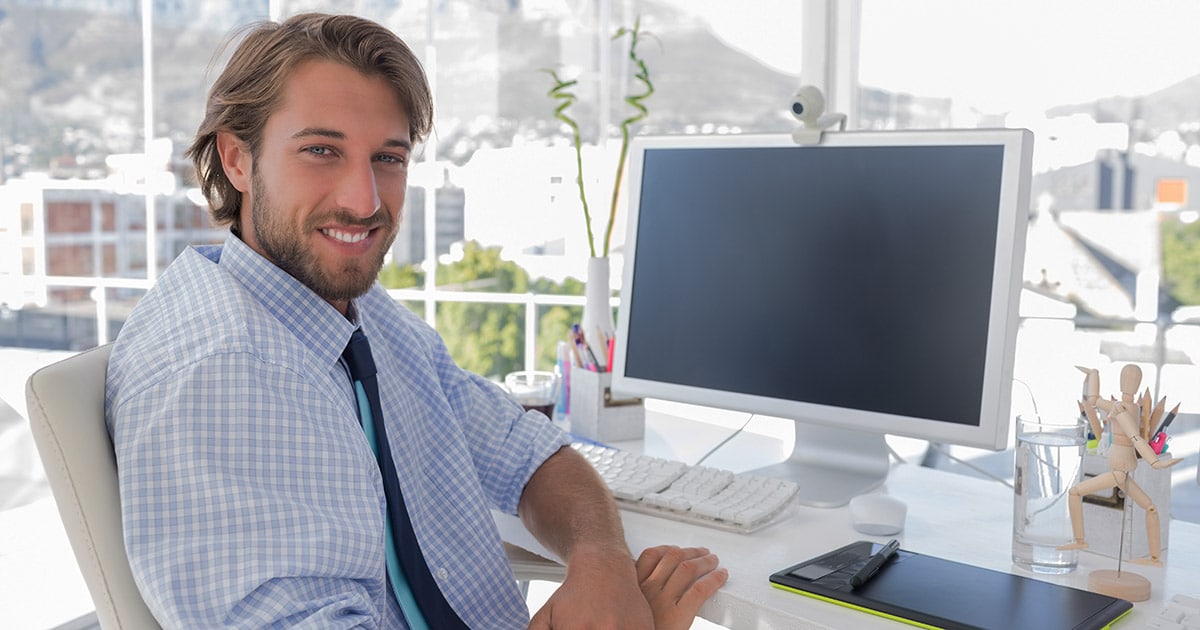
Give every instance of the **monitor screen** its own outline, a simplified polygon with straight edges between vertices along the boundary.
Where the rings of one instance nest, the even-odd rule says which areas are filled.
[[[631,204],[614,371],[614,389],[634,394],[779,416],[819,426],[856,430],[847,439],[860,440],[863,433],[895,434],[993,449],[1006,447],[1013,360],[1029,192],[1031,134],[1021,129],[826,133],[821,145],[796,145],[789,135],[637,138],[630,157]]]

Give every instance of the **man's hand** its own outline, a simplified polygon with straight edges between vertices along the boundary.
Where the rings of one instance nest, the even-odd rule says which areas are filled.
[[[655,618],[646,600],[637,589],[640,573],[627,553],[613,553],[611,549],[575,549],[569,564],[566,577],[561,585],[531,620],[530,630],[590,628],[622,630],[627,628],[637,630],[654,628]]]
[[[593,573],[583,576],[570,570],[562,585],[533,618],[529,628],[539,630],[550,628],[654,628],[658,630],[685,630],[692,625],[700,608],[728,579],[728,570],[718,567],[718,557],[703,548],[682,548],[675,546],[660,546],[645,549],[633,565],[627,557],[617,557],[611,554],[594,558]],[[628,593],[626,571],[634,568],[642,597]],[[616,578],[600,578],[607,571],[615,571]]]
[[[636,562],[639,583],[644,597],[649,602],[654,618],[655,628],[659,630],[687,629],[691,626],[701,605],[706,601],[728,580],[728,570],[718,567],[718,558],[707,549],[692,547],[659,546],[645,549]]]
[[[619,513],[611,494],[591,465],[570,447],[564,447],[543,462],[527,484],[518,509],[522,521],[540,542],[565,561],[567,572],[563,583],[531,621],[531,628],[576,628],[649,629],[653,627],[653,618],[649,606],[639,591],[637,570],[626,542]]]

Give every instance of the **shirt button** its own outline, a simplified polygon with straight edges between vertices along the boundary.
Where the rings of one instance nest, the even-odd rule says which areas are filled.
[[[437,579],[445,581],[448,577],[448,571],[444,568],[439,568],[436,573]]]

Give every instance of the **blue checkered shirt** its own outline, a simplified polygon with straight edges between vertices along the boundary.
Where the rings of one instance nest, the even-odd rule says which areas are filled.
[[[525,628],[529,614],[511,573],[489,508],[515,514],[522,489],[538,465],[567,441],[566,434],[535,413],[526,414],[492,383],[455,366],[436,331],[391,299],[379,285],[353,303],[358,322],[350,322],[327,303],[231,235],[223,245],[185,250],[139,303],[119,333],[108,368],[106,414],[117,457],[125,542],[134,576],[149,607],[164,626],[184,628],[242,627],[401,628],[404,622],[386,584],[384,544],[385,505],[381,476],[358,420],[354,393],[340,356],[357,324],[367,333],[378,366],[382,404],[401,486],[425,560],[449,603],[471,628]]]

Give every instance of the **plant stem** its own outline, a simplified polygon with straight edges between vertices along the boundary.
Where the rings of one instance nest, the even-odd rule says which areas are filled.
[[[555,80],[555,85],[548,94],[553,98],[563,102],[555,109],[555,118],[563,122],[572,130],[573,144],[576,156],[577,177],[576,181],[583,210],[588,242],[591,256],[595,257],[596,253],[590,215],[590,210],[585,192],[585,188],[581,150],[581,137],[577,122],[566,114],[566,110],[577,101],[576,95],[566,90],[576,84],[577,80],[563,81],[554,70],[545,70]],[[605,250],[607,256],[607,240]],[[611,217],[609,230],[611,231]]]
[[[608,219],[603,244],[603,256],[608,256],[618,203],[620,190],[623,179],[624,169],[628,154],[630,139],[630,127],[648,116],[648,109],[640,102],[655,93],[646,64],[636,53],[640,30],[640,17],[632,29],[621,28],[614,36],[614,40],[628,33],[631,38],[628,55],[638,69],[633,77],[645,86],[644,92],[627,96],[624,100],[638,112],[624,119],[620,125],[622,137],[620,152],[615,174]]]
[[[630,131],[631,126],[647,117],[648,109],[640,102],[653,94],[655,90],[649,76],[648,68],[636,51],[641,34],[639,17],[631,29],[622,27],[612,36],[614,41],[628,34],[631,39],[627,55],[636,67],[634,78],[642,83],[645,89],[642,93],[628,95],[623,99],[635,110],[634,114],[624,119],[620,124],[622,141],[613,186],[603,244],[602,257],[609,257],[611,241],[629,147],[631,138]],[[551,75],[556,83],[548,94],[553,98],[560,101],[554,112],[555,117],[571,129],[576,158],[577,177],[576,181],[583,210],[590,254],[593,258],[597,256],[589,206],[586,195],[583,169],[581,137],[578,125],[566,112],[577,100],[577,95],[567,90],[577,84],[577,80],[563,81],[554,70],[543,70]]]

